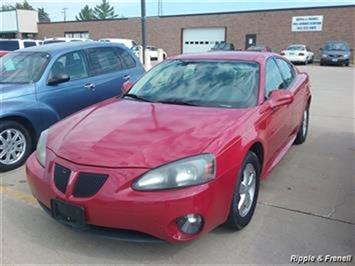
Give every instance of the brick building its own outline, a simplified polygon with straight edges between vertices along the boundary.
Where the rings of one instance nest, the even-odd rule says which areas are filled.
[[[152,17],[146,18],[147,40],[148,44],[163,48],[170,55],[178,54],[188,50],[189,45],[207,47],[216,39],[234,43],[235,47],[242,49],[253,43],[269,45],[275,51],[279,51],[291,43],[306,43],[316,54],[319,59],[319,49],[326,40],[345,40],[355,49],[354,35],[355,23],[355,5],[341,6],[285,9],[214,13]],[[39,31],[38,38],[61,37],[73,37],[88,36],[92,39],[107,38],[124,38],[133,39],[140,42],[141,32],[140,18],[125,18],[121,19],[80,22],[76,21],[43,23],[38,24]],[[307,21],[304,28],[293,25],[298,19],[302,20],[315,20],[319,27],[312,28]],[[190,36],[200,36],[193,40]]]

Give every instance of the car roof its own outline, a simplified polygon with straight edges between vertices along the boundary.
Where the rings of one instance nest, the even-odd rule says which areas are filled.
[[[308,45],[297,43],[293,44],[288,45],[288,47],[293,46],[306,46]]]
[[[191,60],[234,60],[251,61],[262,62],[264,61],[271,56],[277,55],[274,53],[268,52],[264,52],[242,51],[217,51],[215,52],[198,53],[184,54],[180,55],[171,57],[168,59]]]
[[[60,54],[64,52],[68,52],[73,51],[80,49],[85,49],[99,47],[118,47],[125,48],[125,46],[121,44],[117,43],[107,43],[101,42],[91,41],[89,42],[67,42],[53,43],[36,46],[31,47],[18,50],[15,52],[44,52],[53,55]]]

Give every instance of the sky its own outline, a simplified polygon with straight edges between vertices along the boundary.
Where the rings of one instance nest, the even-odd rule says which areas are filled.
[[[277,0],[265,1],[259,0],[219,0],[162,0],[163,11],[163,15],[187,14],[198,13],[236,11],[250,10],[271,9],[298,7],[348,5],[354,4],[355,0],[294,0],[290,1],[284,0]],[[62,9],[67,7],[66,14],[67,20],[75,20],[75,16],[79,13],[82,7],[86,4],[92,7],[101,2],[101,0],[42,0],[27,0],[34,8],[44,8],[49,15],[52,21],[63,21],[64,15]],[[114,7],[117,14],[121,17],[135,17],[140,16],[140,0],[109,0],[110,4]],[[154,16],[158,15],[158,0],[146,0],[146,9],[147,16]],[[24,0],[0,0],[0,5],[5,4],[13,4],[17,2],[21,2]]]

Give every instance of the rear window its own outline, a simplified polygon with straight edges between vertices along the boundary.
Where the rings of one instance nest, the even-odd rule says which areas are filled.
[[[24,44],[25,49],[27,47],[29,47],[36,46],[36,42],[30,41],[25,41]]]
[[[44,41],[43,44],[45,44],[58,43],[65,42],[64,40],[50,40],[48,41]]]
[[[293,45],[289,46],[286,50],[297,50],[295,51],[299,50],[304,51],[305,49],[305,47],[301,45]]]
[[[0,41],[0,50],[11,51],[13,51],[19,49],[19,42],[15,40],[8,40],[4,41]]]

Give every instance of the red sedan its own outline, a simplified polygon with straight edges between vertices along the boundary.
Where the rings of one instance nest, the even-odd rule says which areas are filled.
[[[60,122],[42,133],[35,153],[28,159],[26,168],[28,181],[34,196],[53,217],[63,223],[80,228],[101,228],[130,229],[172,242],[192,240],[224,223],[237,230],[242,229],[250,222],[257,202],[260,179],[264,179],[283,157],[292,144],[300,144],[305,141],[308,129],[309,108],[311,100],[308,75],[299,71],[281,56],[271,53],[245,52],[217,52],[194,55],[182,55],[171,58],[158,65],[146,74],[134,85],[125,84],[125,89],[132,87],[123,97],[111,99],[88,108]]]
[[[2,57],[10,52],[11,51],[0,50],[0,57]]]

